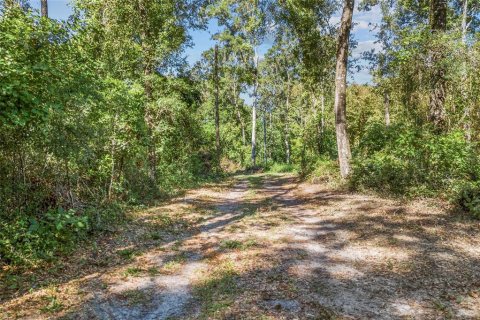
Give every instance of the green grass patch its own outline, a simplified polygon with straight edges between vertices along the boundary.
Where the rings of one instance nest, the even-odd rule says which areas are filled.
[[[255,175],[253,176],[248,176],[247,179],[248,183],[248,187],[254,189],[258,189],[262,186],[263,182],[263,177],[261,176]]]
[[[250,239],[245,241],[233,240],[225,240],[220,243],[220,248],[226,250],[226,249],[235,250],[245,250],[258,244],[256,240],[254,239]]]
[[[43,313],[56,313],[62,310],[64,306],[63,305],[58,299],[55,295],[50,295],[52,296],[43,297],[44,300],[47,301],[47,305],[44,306],[40,308],[40,311]]]
[[[184,253],[180,253],[175,256],[169,261],[166,262],[159,271],[160,273],[167,274],[171,274],[177,272],[187,260],[186,254]]]
[[[117,253],[118,255],[124,259],[129,260],[133,260],[133,258],[141,254],[136,250],[131,248],[127,248],[127,249],[118,250]]]
[[[129,267],[131,268],[127,268],[123,274],[126,277],[130,277],[128,276],[135,277],[139,277],[144,271],[143,269],[136,267]]]
[[[298,171],[296,167],[295,166],[291,164],[279,163],[274,163],[267,167],[267,172],[272,173],[294,173]]]
[[[202,318],[209,318],[209,317],[222,312],[229,308],[234,302],[239,290],[236,281],[238,274],[233,261],[229,260],[217,265],[212,272],[195,286],[195,294],[202,303]]]

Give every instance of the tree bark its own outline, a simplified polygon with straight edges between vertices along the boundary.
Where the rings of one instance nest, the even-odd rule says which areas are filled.
[[[216,144],[216,151],[217,163],[220,164],[221,158],[220,132],[220,127],[219,104],[219,90],[218,57],[218,45],[215,45],[214,61],[215,65],[214,67],[215,97],[215,122]]]
[[[48,18],[48,0],[41,0],[41,16],[44,17]]]
[[[350,172],[350,167],[351,151],[347,131],[346,108],[346,92],[347,86],[346,82],[349,45],[349,40],[352,22],[352,18],[354,7],[354,0],[345,0],[341,21],[341,23],[338,40],[336,58],[335,102],[334,106],[336,131],[338,156],[341,176],[344,178],[348,176]]]
[[[446,72],[445,68],[439,65],[444,58],[444,56],[442,48],[433,48],[431,53],[432,71],[430,101],[430,120],[437,131],[444,131],[446,128],[446,113],[445,108],[446,86]],[[447,21],[447,0],[431,0],[430,9],[430,27],[433,34],[441,33],[446,31]]]

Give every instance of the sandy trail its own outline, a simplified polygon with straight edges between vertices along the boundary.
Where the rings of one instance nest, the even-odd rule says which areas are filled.
[[[322,185],[305,183],[290,175],[237,176],[229,183],[190,191],[185,196],[136,216],[138,224],[132,225],[123,241],[140,252],[135,257],[84,273],[85,277],[73,276],[57,285],[55,296],[63,302],[62,308],[53,312],[39,311],[53,292],[43,289],[11,299],[2,305],[3,314],[11,318],[39,319],[48,318],[81,319],[370,319],[480,319],[480,223],[426,202],[402,204],[372,196],[342,192]],[[163,222],[161,229],[151,229],[159,219]],[[147,237],[152,231],[158,232],[152,241]],[[121,242],[117,240],[117,253]]]

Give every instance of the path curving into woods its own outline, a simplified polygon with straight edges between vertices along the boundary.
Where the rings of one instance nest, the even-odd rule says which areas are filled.
[[[42,319],[46,318],[79,319],[368,319],[438,319],[443,318],[476,319],[480,318],[480,223],[451,212],[427,201],[418,201],[407,204],[372,196],[348,193],[324,185],[303,182],[293,175],[258,174],[249,176],[239,175],[225,182],[211,185],[191,191],[158,207],[132,213],[128,225],[98,242],[95,252],[87,248],[63,262],[63,268],[39,275],[48,285],[1,298],[0,319]]]

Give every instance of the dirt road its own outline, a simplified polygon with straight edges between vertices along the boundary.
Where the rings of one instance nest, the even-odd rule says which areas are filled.
[[[0,317],[38,319],[50,318],[79,319],[406,319],[480,318],[480,223],[450,212],[428,202],[404,204],[371,196],[343,192],[317,184],[302,183],[294,175],[254,175],[236,177],[226,182],[194,190],[161,206],[132,213],[127,227],[96,244],[95,249],[87,248],[64,262],[64,270],[44,276],[50,284],[3,300],[0,309]]]

